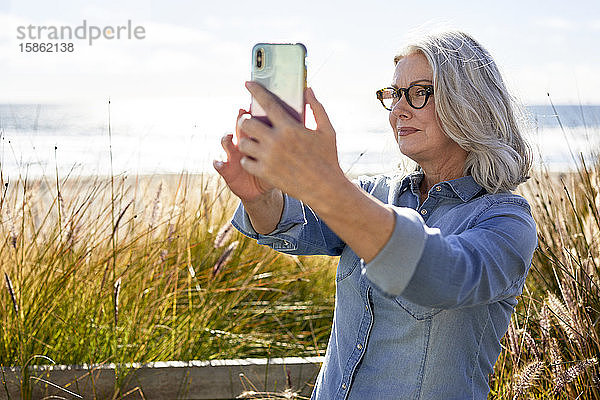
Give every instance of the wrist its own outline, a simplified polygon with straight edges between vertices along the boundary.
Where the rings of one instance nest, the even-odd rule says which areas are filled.
[[[334,174],[324,179],[322,184],[318,185],[315,189],[311,191],[309,196],[306,196],[305,202],[322,217],[329,215],[335,212],[343,202],[342,199],[346,199],[350,198],[351,194],[358,189],[340,170],[338,174]]]
[[[266,205],[283,196],[282,191],[276,188],[272,188],[254,197],[250,198],[241,199],[242,203],[243,203],[245,208],[265,207],[265,203]]]
[[[283,210],[283,193],[277,189],[273,189],[254,199],[250,200],[242,200],[246,212],[255,231],[260,234],[268,234],[275,230],[281,218]]]

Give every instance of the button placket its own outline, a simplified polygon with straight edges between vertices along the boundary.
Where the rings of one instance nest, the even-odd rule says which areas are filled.
[[[373,316],[368,304],[369,303],[371,288],[368,286],[366,278],[361,275],[360,282],[361,293],[364,291],[365,311],[362,316],[359,328],[359,334],[357,338],[358,343],[355,345],[355,349],[351,352],[350,359],[342,376],[342,383],[338,390],[338,397],[346,395],[341,393],[349,389],[350,383],[358,365],[364,355],[363,351],[369,336],[373,321]]]
[[[440,202],[440,197],[435,193],[430,194],[432,195],[428,195],[427,199],[425,200],[417,210],[421,215],[426,222],[430,213],[430,209],[432,209]],[[430,190],[438,192],[442,190],[441,186],[435,186]]]

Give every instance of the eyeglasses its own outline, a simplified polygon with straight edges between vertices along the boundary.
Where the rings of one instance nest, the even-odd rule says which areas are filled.
[[[383,106],[386,110],[390,111],[401,98],[403,93],[404,94],[408,104],[415,109],[421,109],[426,105],[429,98],[433,93],[433,85],[414,84],[406,88],[401,88],[389,87],[381,89],[376,92],[377,97],[381,102]]]

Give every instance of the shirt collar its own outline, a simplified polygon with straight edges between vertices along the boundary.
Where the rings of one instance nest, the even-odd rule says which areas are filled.
[[[447,181],[441,182],[437,184],[443,187],[449,187],[455,195],[459,197],[463,202],[467,202],[484,190],[482,186],[475,182],[475,181],[471,175],[467,175],[459,178]],[[400,192],[410,188],[413,193],[417,195],[419,194],[419,186],[424,176],[423,170],[419,169],[406,176],[402,181],[401,185]]]
[[[420,168],[406,176],[402,179],[398,193],[401,193],[408,189],[410,189],[412,193],[418,196],[419,194],[419,186],[424,176],[423,172]]]
[[[451,187],[454,192],[463,202],[467,202],[484,190],[482,186],[475,182],[475,181],[471,175],[467,175],[456,179],[444,182],[446,184]]]

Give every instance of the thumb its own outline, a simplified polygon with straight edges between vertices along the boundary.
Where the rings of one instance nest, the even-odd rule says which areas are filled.
[[[317,126],[317,130],[334,132],[333,133],[335,136],[335,131],[323,106],[316,98],[312,89],[313,88],[306,88],[306,100],[310,107],[315,119]]]

